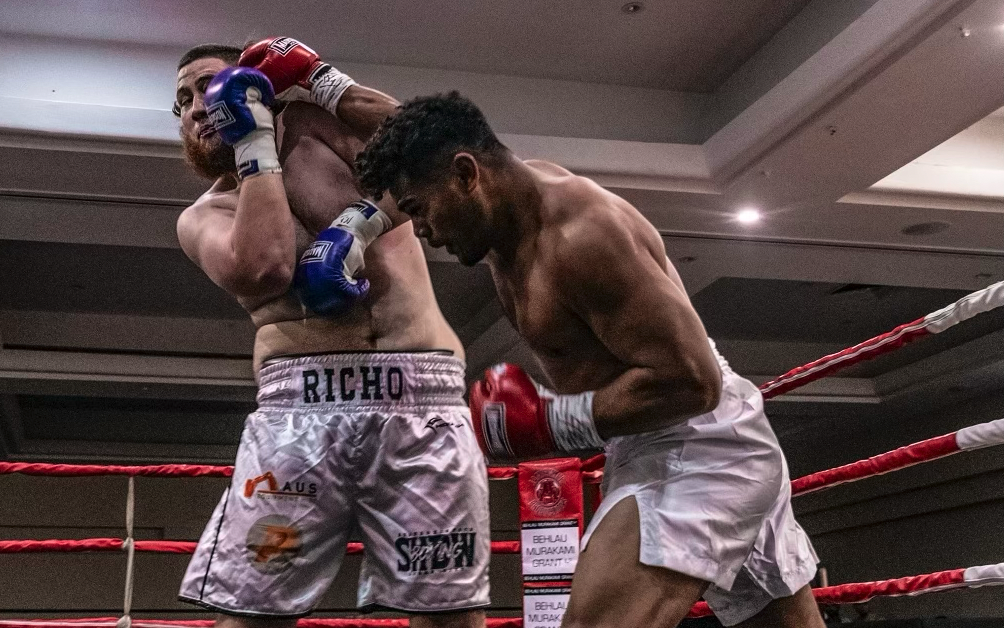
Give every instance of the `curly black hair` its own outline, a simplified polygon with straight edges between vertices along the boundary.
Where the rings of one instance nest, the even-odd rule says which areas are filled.
[[[482,157],[497,156],[507,151],[491,129],[484,115],[474,103],[454,90],[450,93],[416,98],[401,105],[395,115],[386,119],[354,161],[361,189],[378,200],[403,175],[413,180],[422,179],[443,166],[458,152],[465,151]]]

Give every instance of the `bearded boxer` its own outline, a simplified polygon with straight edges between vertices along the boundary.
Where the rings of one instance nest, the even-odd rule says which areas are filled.
[[[761,395],[754,385],[735,374],[710,342],[654,227],[628,202],[550,162],[520,160],[499,141],[476,105],[454,93],[410,101],[380,127],[356,161],[362,189],[378,198],[386,189],[412,221],[415,233],[434,246],[444,246],[468,266],[486,258],[507,317],[535,353],[553,388],[537,383],[515,364],[492,367],[469,393],[474,425],[486,455],[509,460],[606,449],[605,497],[586,532],[563,627],[675,627],[702,595],[725,625],[819,628],[824,627],[808,585],[816,570],[816,556],[807,537],[792,515],[787,464],[765,415]]]
[[[363,142],[398,103],[388,96],[357,84],[294,39],[278,38],[257,43],[246,50],[221,46],[198,46],[183,56],[178,67],[176,107],[186,156],[197,172],[215,181],[210,189],[180,215],[177,228],[183,252],[248,311],[257,328],[253,360],[259,386],[257,411],[248,417],[238,450],[233,479],[206,528],[184,578],[179,598],[222,613],[219,626],[288,625],[311,611],[338,572],[350,533],[357,525],[366,544],[357,597],[361,608],[382,607],[412,613],[411,626],[483,627],[488,595],[489,532],[486,470],[471,427],[464,391],[462,346],[437,307],[421,245],[408,227],[392,228],[405,219],[388,202],[379,206],[361,199],[350,165]],[[277,95],[311,101],[289,103],[278,117],[272,116]]]

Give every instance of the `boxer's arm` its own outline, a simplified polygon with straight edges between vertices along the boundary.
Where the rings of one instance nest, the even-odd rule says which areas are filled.
[[[669,278],[661,262],[665,254],[660,242],[658,256],[623,226],[610,219],[609,224],[581,223],[555,253],[561,300],[581,317],[610,352],[631,368],[609,384],[595,391],[592,406],[593,418],[598,433],[604,438],[661,429],[714,409],[720,396],[721,374],[702,323],[684,291]]]
[[[364,142],[370,138],[387,118],[393,116],[400,104],[397,100],[390,96],[374,89],[358,85],[349,86],[337,105],[336,116],[350,127],[356,137]]]
[[[212,281],[236,297],[266,299],[277,296],[288,290],[295,267],[295,233],[280,174],[263,174],[244,181],[240,188],[236,211],[214,203],[212,194],[202,198],[182,213],[176,225],[179,241],[185,254],[202,269]]]
[[[347,129],[348,124],[335,118],[318,106],[295,101],[288,105],[280,117],[283,127],[280,145],[280,159],[285,175],[287,193],[292,201],[310,211],[330,210],[332,203],[341,210],[357,199],[360,195],[351,164],[366,142]],[[398,209],[389,194],[376,204],[389,217],[393,226],[398,226],[411,219]],[[354,90],[354,86],[346,92],[346,97]]]
[[[316,52],[301,42],[288,37],[265,39],[247,46],[240,58],[238,65],[257,68],[269,78],[278,93],[282,95],[291,95],[293,100],[303,99],[305,90],[307,99],[345,123],[355,137],[365,142],[386,118],[393,115],[400,103],[388,95],[371,88],[359,85],[350,77],[322,60]]]

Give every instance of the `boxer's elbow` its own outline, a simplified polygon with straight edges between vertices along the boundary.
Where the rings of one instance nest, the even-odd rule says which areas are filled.
[[[694,402],[697,407],[695,414],[704,414],[713,411],[719,404],[721,396],[721,374],[716,366],[711,372],[703,372],[693,378],[692,382],[693,396]]]
[[[656,371],[656,377],[660,382],[660,386],[665,402],[678,409],[680,413],[690,417],[710,412],[718,406],[721,394],[721,373],[716,363],[706,364],[698,360],[684,360],[684,364],[678,364],[673,368]]]
[[[293,264],[280,263],[274,264],[260,270],[255,277],[255,282],[258,288],[258,294],[269,297],[278,296],[288,291],[292,282],[294,273]]]
[[[235,263],[226,288],[232,293],[241,296],[252,298],[271,298],[282,294],[288,291],[292,282],[295,268],[294,258],[285,259],[285,256],[274,255],[239,261]]]

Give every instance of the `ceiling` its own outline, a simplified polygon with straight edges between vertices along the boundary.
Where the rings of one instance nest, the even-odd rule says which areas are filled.
[[[11,1],[0,12],[0,248],[0,459],[227,462],[254,391],[250,361],[253,329],[239,308],[200,274],[179,250],[173,225],[179,212],[207,187],[184,168],[170,108],[176,60],[185,47],[208,40],[241,42],[251,36],[285,33],[303,39],[359,81],[403,98],[457,87],[482,105],[506,143],[522,156],[551,159],[595,180],[635,204],[660,232],[711,335],[737,370],[759,382],[946,305],[1004,277],[1004,0],[855,0],[646,1],[642,12],[623,14],[621,2],[311,2],[280,10],[263,1]],[[767,406],[796,475],[957,428],[954,408],[989,421],[1004,388],[1004,314],[991,313],[889,356],[785,395]],[[467,347],[469,378],[498,360],[534,361],[502,316],[486,267],[465,268],[443,252],[426,251],[439,303]],[[739,223],[735,212],[750,206],[763,214],[756,224]],[[850,436],[866,427],[871,443]]]
[[[410,3],[393,0],[312,2],[287,11],[276,11],[274,4],[249,5],[239,0],[213,2],[146,0],[79,0],[75,2],[15,0],[5,5],[4,31],[42,36],[181,47],[212,41],[239,45],[252,38],[291,32],[329,58],[344,61],[633,86],[664,90],[711,92],[808,4],[808,0],[756,0],[721,2],[690,0],[645,3],[642,11],[627,13],[621,0],[573,0],[559,3],[438,0]],[[872,2],[852,2],[858,12]]]

